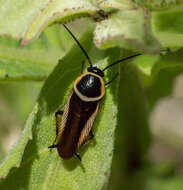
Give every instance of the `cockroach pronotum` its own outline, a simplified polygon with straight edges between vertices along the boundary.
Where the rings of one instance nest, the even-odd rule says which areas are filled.
[[[86,142],[86,137],[89,136],[91,137],[87,140],[91,140],[94,136],[92,129],[93,124],[98,112],[100,102],[105,94],[105,86],[110,84],[117,76],[116,74],[109,82],[105,83],[103,79],[104,75],[104,71],[110,67],[128,59],[141,55],[140,53],[119,60],[109,65],[102,70],[96,67],[94,67],[88,55],[84,49],[76,38],[68,28],[63,23],[63,25],[81,49],[87,59],[90,66],[87,68],[87,72],[84,73],[76,79],[73,90],[71,94],[68,98],[65,106],[64,111],[59,110],[55,113],[56,121],[56,142],[48,148],[57,148],[59,155],[64,159],[70,159],[75,154],[81,162],[81,158],[78,152],[80,146]],[[62,115],[61,122],[58,122],[58,115]]]

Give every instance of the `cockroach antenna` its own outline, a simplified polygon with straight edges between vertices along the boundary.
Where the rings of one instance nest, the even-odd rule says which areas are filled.
[[[104,71],[113,66],[119,63],[127,60],[141,55],[143,54],[139,53],[134,55],[118,60],[111,64],[105,67],[102,71]]]
[[[65,28],[70,34],[78,45],[87,59],[90,66],[91,67],[92,67],[92,63],[90,58],[85,50],[80,43],[69,29],[64,23],[63,25]]]

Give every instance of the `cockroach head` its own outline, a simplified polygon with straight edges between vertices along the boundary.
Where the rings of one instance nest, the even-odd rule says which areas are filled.
[[[98,68],[96,67],[88,67],[87,71],[90,72],[91,72],[98,75],[102,77],[104,77],[104,72]]]

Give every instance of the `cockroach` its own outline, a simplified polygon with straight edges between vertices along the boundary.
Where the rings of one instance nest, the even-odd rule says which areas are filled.
[[[71,95],[68,98],[65,106],[64,111],[59,110],[55,113],[56,121],[56,143],[48,147],[49,149],[56,148],[61,158],[65,159],[69,159],[75,155],[76,155],[81,162],[81,158],[78,152],[79,148],[83,144],[88,140],[91,140],[94,136],[92,129],[93,124],[98,112],[100,102],[105,94],[105,86],[109,85],[117,76],[117,74],[108,82],[104,84],[103,76],[104,78],[104,71],[110,67],[115,65],[121,62],[137,56],[142,55],[139,53],[119,60],[109,65],[102,70],[97,67],[94,67],[88,55],[85,50],[79,42],[66,25],[63,24],[66,30],[67,30],[78,45],[87,59],[90,66],[87,68],[87,72],[84,73],[76,79]],[[59,122],[58,115],[62,115],[61,123]],[[86,140],[89,135],[91,137]]]

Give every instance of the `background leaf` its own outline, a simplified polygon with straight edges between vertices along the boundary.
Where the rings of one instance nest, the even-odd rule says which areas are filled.
[[[172,7],[176,5],[180,4],[183,2],[180,0],[144,0],[145,5],[153,9],[154,10],[158,9],[156,10],[158,10],[167,8]]]
[[[110,189],[121,189],[130,190],[134,189],[138,186],[139,189],[144,189],[145,180],[144,176],[138,175],[137,174],[143,167],[146,160],[146,154],[150,145],[150,133],[148,121],[149,109],[148,111],[147,103],[143,89],[139,78],[137,74],[137,68],[132,64],[134,60],[130,60],[124,63],[121,63],[120,68],[120,79],[118,97],[118,116],[115,140],[114,158],[113,159],[112,172],[110,184]]]
[[[14,144],[15,144],[23,129],[23,127],[30,113],[33,108],[41,87],[42,86],[42,82],[12,82],[14,83],[2,82],[4,83],[0,83],[0,135],[0,145],[2,148],[1,159],[3,159],[9,152]]]
[[[17,39],[18,38],[22,38],[24,35],[27,29],[29,24],[35,17],[37,15],[40,13],[41,9],[43,9],[47,4],[50,0],[31,0],[33,1],[22,0],[16,1],[18,0],[6,0],[8,1],[1,0],[0,3],[0,34],[3,35],[7,35]]]
[[[75,18],[87,16],[91,14],[95,14],[98,9],[98,8],[94,6],[87,0],[72,0],[68,1],[62,0],[58,0],[54,1],[50,1],[48,4],[33,21],[28,28],[23,41],[22,44],[25,45],[25,44],[33,39],[40,34],[41,30],[45,27],[53,23],[58,22],[67,22],[74,19]]]
[[[23,154],[23,151],[27,144],[30,139],[32,139],[32,126],[34,119],[34,115],[35,115],[37,111],[37,107],[36,105],[32,113],[27,121],[25,128],[22,134],[21,139],[15,144],[13,148],[10,152],[9,154],[0,166],[0,181],[1,179],[1,178],[5,178],[7,175],[9,171],[12,167],[17,167],[19,169]]]
[[[130,0],[104,0],[106,1],[101,1],[100,3],[100,7],[105,10],[111,9],[115,9],[113,8],[122,10],[125,9],[131,9],[135,8],[135,4]]]
[[[156,39],[153,36],[151,32],[150,23],[150,16],[148,10],[146,10],[141,8],[137,8],[133,10],[125,10],[121,11],[111,14],[107,20],[102,21],[97,24],[95,31],[95,35],[94,40],[97,47],[102,48],[106,48],[118,46],[128,49],[139,51],[152,52],[150,53],[159,52],[160,50],[160,45]]]
[[[157,61],[152,70],[152,82],[147,89],[147,93],[150,106],[154,106],[160,98],[170,95],[172,91],[175,78],[180,74],[183,72],[183,51],[181,48],[180,50],[174,53],[173,52],[163,56],[160,56],[160,59]]]
[[[161,11],[153,11],[152,14],[152,29],[154,34],[158,40],[159,40],[163,47],[172,47],[179,48],[183,46],[183,30],[181,26],[183,25],[183,4],[181,4],[177,6],[168,6],[170,7],[166,9]]]
[[[157,190],[158,187],[158,190],[165,190],[167,189],[174,190],[172,189],[181,190],[183,185],[182,177],[175,177],[170,179],[169,178],[167,179],[158,179],[156,178],[149,182],[148,184],[149,190]]]
[[[3,35],[10,36],[17,39],[23,38],[26,33],[26,41],[36,37],[35,36],[36,34],[41,32],[44,29],[43,26],[46,27],[51,18],[53,23],[57,18],[57,21],[61,17],[65,19],[70,20],[76,17],[89,14],[97,9],[92,5],[91,5],[90,1],[82,0],[63,1],[39,0],[28,1],[26,0],[6,0],[8,1],[0,0],[0,34]]]
[[[60,25],[55,25],[44,30],[39,39],[38,39],[32,43],[25,47],[20,46],[20,42],[7,37],[0,37],[0,81],[14,81],[21,80],[19,81],[32,80],[45,80],[57,62],[71,46],[74,42],[70,39],[68,39],[68,34],[63,27],[58,26]],[[61,33],[62,35],[62,42],[61,39]]]

